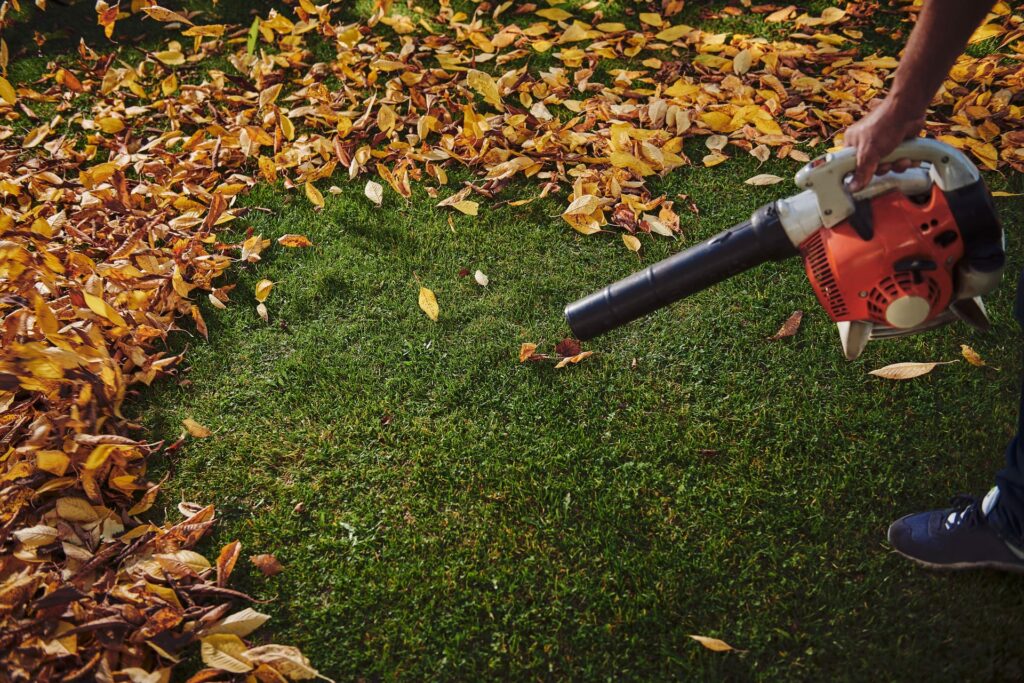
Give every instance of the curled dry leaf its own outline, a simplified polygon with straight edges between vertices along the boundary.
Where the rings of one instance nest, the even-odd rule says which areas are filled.
[[[256,284],[255,291],[255,297],[257,301],[261,303],[266,301],[272,288],[274,287],[275,283],[267,279],[262,279]]]
[[[893,364],[869,372],[869,374],[887,379],[896,380],[907,380],[922,376],[931,372],[939,365],[954,363],[955,361],[946,361],[944,362],[905,362]]]
[[[212,431],[191,418],[186,418],[181,422],[190,435],[196,438],[206,438],[212,436]]]
[[[256,305],[256,310],[261,319],[266,323],[269,323],[269,313],[265,303],[261,302]]]
[[[522,343],[519,352],[519,359],[520,363],[526,362],[528,360],[533,356],[538,346],[536,343]]]
[[[258,554],[250,557],[250,561],[256,566],[265,577],[271,577],[282,572],[284,568],[273,554]]]
[[[776,333],[768,339],[775,341],[785,338],[794,336],[797,332],[800,326],[804,314],[802,310],[798,310],[789,316]]]
[[[439,317],[439,306],[435,295],[433,291],[425,287],[421,287],[419,291],[418,300],[418,304],[422,311],[433,321],[438,321]]]
[[[488,276],[478,269],[474,274],[474,279],[480,286],[485,287],[489,285],[489,280]]]
[[[690,637],[699,643],[704,647],[710,650],[717,652],[733,651],[735,648],[724,641],[720,639],[697,635],[690,635]]]
[[[560,369],[570,364],[577,364],[583,360],[593,355],[593,351],[584,351],[573,356],[561,359],[555,366],[556,369]]]

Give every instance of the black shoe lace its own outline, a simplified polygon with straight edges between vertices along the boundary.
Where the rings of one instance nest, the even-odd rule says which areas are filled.
[[[955,515],[951,523],[946,521],[946,529],[952,529],[964,525],[968,527],[972,527],[983,521],[984,517],[981,511],[981,507],[978,499],[974,496],[963,494],[959,494],[951,499],[952,509],[948,512]]]

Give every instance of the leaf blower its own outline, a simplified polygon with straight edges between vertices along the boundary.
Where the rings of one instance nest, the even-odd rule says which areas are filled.
[[[750,219],[565,307],[565,317],[576,337],[588,340],[767,261],[800,255],[814,292],[831,319],[838,324],[844,355],[851,360],[858,358],[869,340],[914,334],[960,319],[983,331],[991,326],[981,296],[996,288],[1005,265],[1004,234],[989,193],[976,167],[962,152],[936,140],[920,138],[900,144],[883,162],[907,159],[922,163],[904,172],[876,176],[868,186],[852,194],[846,182],[856,165],[854,149],[848,148],[819,157],[801,168],[794,180],[803,192],[758,208]]]

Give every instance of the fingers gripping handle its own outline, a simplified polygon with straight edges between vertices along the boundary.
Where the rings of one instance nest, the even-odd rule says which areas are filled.
[[[829,153],[806,164],[796,175],[795,182],[800,188],[812,190],[817,197],[822,224],[827,227],[833,227],[854,213],[853,199],[845,183],[845,178],[856,169],[856,148],[845,148],[833,153]],[[883,159],[882,164],[904,159],[929,162],[931,178],[945,193],[975,183],[980,177],[977,168],[962,152],[937,140],[925,138],[918,138],[902,143]]]

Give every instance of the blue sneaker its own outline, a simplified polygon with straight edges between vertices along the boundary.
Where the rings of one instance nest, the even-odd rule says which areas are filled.
[[[993,513],[999,494],[999,488],[995,486],[981,502],[970,496],[959,496],[953,500],[954,507],[907,515],[892,523],[888,531],[888,541],[897,553],[929,569],[959,570],[985,568],[1024,573],[1024,551],[1010,544],[1000,536],[996,527],[997,518]]]

